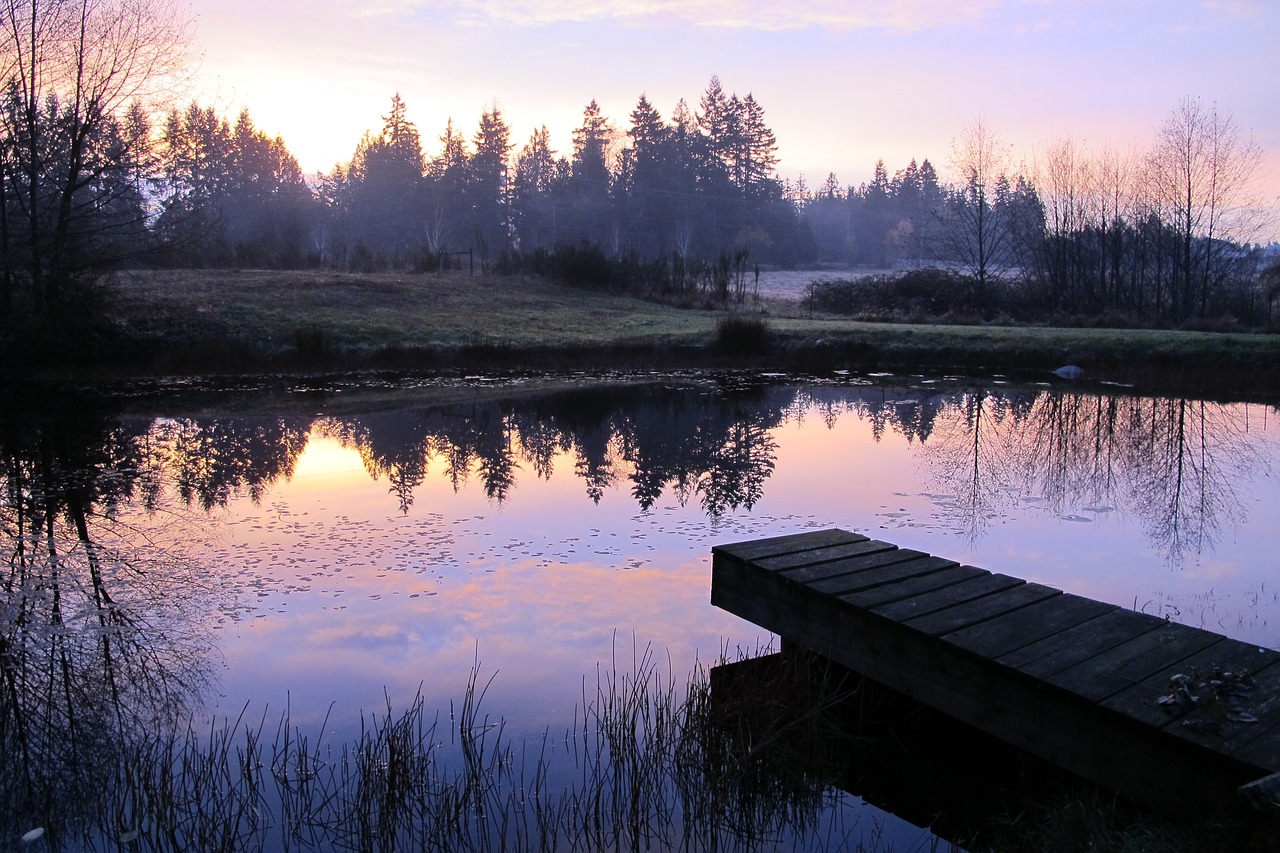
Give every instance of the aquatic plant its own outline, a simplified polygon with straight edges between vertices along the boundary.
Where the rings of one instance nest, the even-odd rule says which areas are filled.
[[[804,838],[831,830],[839,795],[822,776],[819,761],[783,766],[771,744],[820,743],[813,728],[824,704],[785,701],[787,691],[809,691],[797,668],[772,688],[768,701],[727,690],[700,664],[682,681],[647,648],[634,651],[630,668],[600,667],[594,691],[585,688],[572,725],[557,737],[546,731],[538,750],[518,749],[504,736],[507,723],[482,711],[488,685],[473,667],[462,698],[446,712],[429,713],[420,696],[399,712],[391,706],[362,718],[357,738],[340,744],[309,736],[294,725],[286,708],[271,731],[266,718],[195,722],[122,740],[109,779],[85,778],[79,808],[61,802],[31,803],[0,823],[3,836],[14,839],[39,826],[46,849],[233,850],[603,850],[607,849],[760,850],[805,847]],[[806,708],[798,716],[779,711],[784,707]]]

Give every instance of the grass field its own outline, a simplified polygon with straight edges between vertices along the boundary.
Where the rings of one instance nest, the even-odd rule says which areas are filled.
[[[541,367],[746,367],[795,370],[868,369],[979,370],[1038,375],[1064,364],[1079,364],[1089,376],[1125,382],[1163,375],[1168,382],[1267,394],[1280,391],[1280,335],[1035,327],[927,325],[860,322],[834,316],[810,315],[801,303],[763,301],[734,309],[686,308],[566,286],[538,278],[457,273],[440,275],[352,274],[312,271],[227,271],[155,271],[123,274],[112,283],[112,312],[125,342],[151,369],[168,371],[387,366],[429,368],[469,364]],[[766,335],[748,346],[717,336],[718,325],[730,314],[765,323]]]

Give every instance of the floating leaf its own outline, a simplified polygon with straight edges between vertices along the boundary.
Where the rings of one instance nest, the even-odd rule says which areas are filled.
[[[21,838],[22,843],[27,844],[36,841],[44,835],[45,831],[44,827],[37,827],[23,834]]]
[[[1230,708],[1226,713],[1227,719],[1237,722],[1248,723],[1255,723],[1259,721],[1257,717],[1245,711],[1234,708]]]

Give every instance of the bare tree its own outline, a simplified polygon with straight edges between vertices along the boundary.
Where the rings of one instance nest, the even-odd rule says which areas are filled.
[[[1179,240],[1178,286],[1174,290],[1171,308],[1175,319],[1206,315],[1210,293],[1219,285],[1228,265],[1225,241],[1247,241],[1258,227],[1252,187],[1262,161],[1262,148],[1242,133],[1231,114],[1220,112],[1215,104],[1207,107],[1197,98],[1186,97],[1164,121],[1148,163],[1151,193],[1169,218]]]
[[[1045,209],[1045,235],[1038,249],[1039,273],[1047,289],[1048,300],[1055,310],[1073,312],[1127,309],[1134,311],[1140,306],[1141,294],[1124,291],[1125,233],[1135,211],[1136,172],[1132,157],[1107,146],[1095,151],[1069,137],[1051,143],[1035,160],[1035,183]]]
[[[944,236],[949,249],[974,278],[981,297],[993,279],[1002,276],[1014,264],[1014,253],[1010,231],[1006,228],[996,201],[996,187],[1001,178],[1006,178],[1011,150],[978,118],[952,143],[950,157],[957,183],[942,218]]]
[[[5,208],[0,230],[5,298],[12,301],[17,286],[25,285],[34,313],[49,318],[63,308],[63,286],[100,271],[110,254],[102,251],[110,231],[131,217],[121,215],[123,207],[132,206],[135,218],[145,215],[144,202],[128,195],[136,185],[136,160],[127,150],[132,135],[122,126],[129,107],[171,90],[187,66],[186,49],[190,39],[190,25],[178,0],[0,0],[0,83],[4,88],[0,122],[0,196]]]

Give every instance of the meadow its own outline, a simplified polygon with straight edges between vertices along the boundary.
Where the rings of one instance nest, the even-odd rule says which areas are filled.
[[[111,283],[107,308],[115,339],[110,360],[132,369],[167,373],[275,370],[492,368],[574,369],[643,368],[745,368],[821,372],[833,370],[918,370],[1002,373],[1032,380],[1068,363],[1082,366],[1088,379],[1247,395],[1272,393],[1280,387],[1280,336],[1258,333],[1036,326],[874,322],[814,311],[803,301],[751,297],[727,307],[708,300],[680,305],[562,284],[540,277],[458,272],[425,275],[302,271],[201,270],[132,272],[117,275]]]

